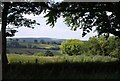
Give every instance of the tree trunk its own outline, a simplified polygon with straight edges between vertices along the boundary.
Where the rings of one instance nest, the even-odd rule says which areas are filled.
[[[2,14],[2,26],[1,30],[2,36],[2,69],[3,73],[7,70],[8,58],[7,60],[6,51],[6,32],[7,20],[7,16],[10,3],[9,2],[5,2],[4,4],[4,8]]]

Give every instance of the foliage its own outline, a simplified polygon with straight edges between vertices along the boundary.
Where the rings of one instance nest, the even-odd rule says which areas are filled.
[[[28,46],[22,45],[18,42],[16,41],[10,41],[12,42],[7,42],[7,46],[5,47],[10,48],[26,48]]]
[[[45,51],[45,56],[54,56],[54,55],[50,50],[46,50],[48,51]]]
[[[113,36],[111,36],[106,39],[106,37],[102,35],[103,36],[95,37],[91,37],[88,41],[84,42],[82,42],[79,40],[74,39],[72,40],[67,40],[63,42],[62,42],[61,46],[56,46],[51,44],[47,45],[48,44],[40,44],[30,43],[24,42],[26,43],[21,42],[19,43],[16,41],[12,41],[7,43],[7,45],[9,53],[15,53],[20,54],[18,53],[25,54],[23,53],[28,54],[35,54],[33,53],[43,51],[47,50],[50,50],[55,56],[56,54],[59,55],[63,54],[62,55],[66,54],[71,55],[89,55],[87,56],[94,55],[110,56],[113,57],[120,58],[120,38]],[[47,52],[46,54],[52,54],[48,52],[50,51],[45,51]],[[56,51],[60,51],[61,53],[60,53]],[[26,47],[29,46],[28,48]],[[58,48],[60,47],[60,49]],[[41,56],[41,53],[40,54]]]
[[[41,14],[44,10],[45,14],[47,10],[48,11],[46,15],[43,17],[47,17],[47,24],[49,24],[53,27],[56,22],[58,17],[59,18],[61,15],[64,19],[64,21],[71,29],[75,30],[78,28],[83,29],[83,33],[82,36],[84,36],[91,31],[93,27],[96,27],[96,31],[98,31],[98,35],[104,34],[105,33],[109,38],[109,33],[114,35],[120,37],[120,14],[119,10],[120,6],[120,2],[108,3],[102,3],[98,2],[92,3],[78,3],[74,2],[74,3],[67,2],[57,3],[44,2],[36,3],[28,2],[16,3],[18,2],[13,3],[7,2],[3,2],[4,6],[2,13],[2,41],[4,41],[2,47],[4,52],[2,53],[3,59],[4,57],[3,61],[7,62],[6,53],[6,47],[5,49],[6,43],[6,36],[15,36],[13,35],[17,32],[15,28],[22,27],[22,26],[32,28],[34,28],[33,25],[40,25],[34,20],[23,18],[23,14],[32,14],[37,15]],[[6,30],[6,26],[10,24],[11,25],[13,25],[13,29],[8,26],[7,30]],[[107,16],[107,12],[111,12],[111,14]],[[101,49],[104,51],[105,51],[105,49]],[[6,32],[6,35],[5,33]]]
[[[45,56],[45,52],[43,51],[39,52],[34,53],[35,56]]]
[[[63,54],[74,55],[80,55],[82,52],[82,46],[83,42],[79,40],[75,39],[72,39],[64,41],[61,43],[61,51]]]
[[[59,50],[59,45],[47,44],[42,44],[40,43],[36,40],[33,41],[35,42],[27,42],[26,40],[26,42],[14,40],[12,41],[7,41],[7,48],[27,48],[40,49],[44,49],[55,50]]]
[[[105,55],[104,56],[111,54],[110,53],[109,49],[110,51],[109,46],[110,45],[108,41],[109,41],[109,39],[107,40],[105,36],[101,36],[98,38],[98,42],[100,47],[101,55]],[[114,42],[116,42],[115,40]]]
[[[54,24],[57,20],[58,17],[61,16],[65,19],[64,20],[65,24],[66,24],[70,27],[71,27],[72,30],[77,30],[79,28],[83,30],[82,36],[84,36],[92,30],[94,30],[91,28],[95,27],[97,32],[98,32],[98,35],[106,34],[104,35],[109,36],[109,33],[114,35],[120,37],[120,15],[119,17],[120,11],[119,13],[120,4],[119,2],[113,3],[114,2],[108,3],[102,3],[96,2],[92,3],[86,2],[88,3],[74,2],[64,2],[60,3],[50,4],[52,5],[50,9],[49,7],[50,10],[45,17],[49,18],[47,20],[47,24],[49,24],[53,26],[54,26]],[[112,14],[108,15],[108,12]]]
[[[120,38],[116,37],[109,37],[109,42],[108,40],[109,44],[109,51],[111,51],[110,53],[110,57],[111,56],[115,57],[120,58]]]
[[[43,17],[47,18],[46,22],[48,22],[46,23],[51,25],[49,26],[54,26],[54,25],[57,21],[57,20],[61,15],[64,19],[64,21],[70,28],[71,26],[71,29],[75,30],[78,28],[83,29],[83,33],[82,35],[84,36],[91,31],[93,27],[96,27],[96,31],[98,31],[98,35],[104,34],[108,35],[110,33],[115,35],[119,37],[120,37],[120,33],[119,28],[120,24],[119,10],[118,10],[120,6],[119,7],[120,3],[119,2],[113,3],[114,2],[108,3],[101,3],[97,2],[91,3],[67,2],[60,2],[62,3],[56,2],[58,3],[50,2],[40,2],[36,3],[32,2],[23,2],[19,3],[13,2],[14,3],[10,3],[8,13],[7,25],[10,24],[15,26],[18,27],[22,26],[34,28],[33,27],[32,25],[38,24],[35,20],[27,19],[23,17],[23,14],[31,14],[38,15],[42,12],[46,13],[47,14]],[[12,35],[17,31],[13,28],[7,31],[7,33],[11,32],[12,34]],[[110,12],[111,14],[109,15],[106,13]],[[48,11],[47,13],[45,12]]]
[[[105,36],[99,36],[101,37],[96,38],[98,37],[91,37],[86,43],[87,48],[86,46],[87,51],[85,52],[92,54],[93,55],[97,55],[110,56],[120,58],[120,49],[119,51],[120,47],[120,38],[114,36],[110,36],[107,40]]]
[[[54,56],[54,54],[49,50],[45,50],[47,51],[43,51],[35,53],[33,54],[36,56]]]
[[[34,43],[38,43],[38,41],[36,40],[34,40]]]
[[[6,12],[3,16],[6,16],[5,14],[7,14],[7,21],[6,23],[8,26],[7,25],[6,31],[6,35],[9,36],[14,36],[14,35],[17,31],[16,32],[16,28],[22,27],[22,26],[30,28],[34,28],[35,25],[41,25],[35,21],[37,20],[27,19],[29,18],[24,18],[23,14],[27,14],[30,15],[31,14],[36,15],[40,15],[42,11],[46,11],[46,8],[44,7],[46,3],[44,2],[33,3],[35,2],[32,3],[28,2],[19,2],[21,3],[15,2],[12,3],[8,2],[3,2],[4,6],[6,3],[9,8],[7,12],[6,10]],[[13,25],[12,29],[9,25]],[[4,12],[4,9],[3,10]]]
[[[92,55],[100,55],[100,46],[98,42],[98,39],[94,37],[91,37],[86,43],[85,45],[87,49],[87,51],[86,52]]]

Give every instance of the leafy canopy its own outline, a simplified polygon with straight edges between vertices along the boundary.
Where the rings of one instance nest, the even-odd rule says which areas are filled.
[[[97,32],[98,32],[98,35],[100,35],[104,34],[108,36],[110,35],[108,34],[112,34],[116,36],[120,37],[120,14],[119,16],[120,12],[119,10],[120,6],[120,3],[116,2],[117,3],[109,2],[94,2],[90,3],[86,2],[85,3],[79,2],[64,2],[60,3],[50,4],[52,5],[48,13],[45,17],[48,17],[47,24],[49,24],[53,26],[54,26],[54,24],[57,20],[58,17],[61,16],[64,18],[64,22],[69,26],[67,27],[71,27],[72,30],[82,29],[83,30],[83,34],[82,35],[84,36],[91,31],[92,31],[93,27],[95,27]],[[108,12],[112,14],[108,15]]]
[[[8,4],[9,8],[7,12],[7,23],[6,21],[7,25],[6,32],[7,36],[15,36],[13,35],[17,32],[16,29],[17,28],[24,26],[25,27],[34,28],[35,25],[41,25],[35,21],[37,20],[27,19],[29,18],[24,18],[23,14],[27,14],[30,15],[31,14],[36,15],[40,15],[42,11],[43,12],[44,11],[45,12],[47,8],[45,7],[44,6],[48,3],[44,2],[37,2],[39,3],[35,2],[32,3],[28,2],[19,2],[21,3],[17,2],[12,2],[14,3],[7,2],[9,3],[4,2],[3,4]],[[12,26],[12,27],[9,26],[13,25]]]
[[[60,46],[61,50],[61,51],[63,54],[74,55],[80,55],[81,54],[83,42],[79,40],[75,39],[71,39],[64,41],[61,43],[61,48]]]
[[[23,26],[33,28],[33,25],[38,24],[35,20],[34,20],[23,18],[23,14],[31,14],[38,15],[42,12],[46,13],[47,14],[43,17],[47,18],[46,22],[48,22],[45,24],[50,24],[50,26],[54,27],[55,23],[56,23],[58,18],[62,16],[64,19],[64,23],[68,25],[69,28],[70,26],[72,30],[82,29],[83,30],[83,34],[81,35],[85,36],[88,33],[93,30],[93,27],[95,27],[98,34],[99,35],[105,34],[105,35],[109,36],[109,34],[112,34],[116,36],[120,37],[120,13],[119,9],[120,7],[120,3],[118,2],[94,2],[90,3],[86,2],[63,2],[59,3],[49,2],[20,2],[22,3],[13,2],[12,4],[11,2],[8,12],[7,21],[7,25],[10,24],[16,26],[14,27],[19,27]],[[7,33],[11,32],[13,36],[16,31],[12,29],[9,28],[9,32]],[[112,14],[108,15],[108,13],[109,12]]]

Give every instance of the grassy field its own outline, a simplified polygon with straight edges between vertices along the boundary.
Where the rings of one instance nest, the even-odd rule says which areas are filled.
[[[53,47],[54,49],[55,45],[51,44],[48,45],[48,44],[34,43],[18,43],[21,45],[29,46],[27,45],[31,44],[32,47],[35,46],[39,47],[42,48],[40,47],[45,48],[49,48]]]
[[[28,54],[29,55],[33,55],[35,53],[45,51],[47,50],[40,49],[36,49],[24,48],[7,48],[8,51],[9,49],[9,54],[15,53],[16,54],[20,54],[24,55]],[[60,50],[49,50],[55,55],[61,55]]]
[[[60,56],[51,56],[53,57],[47,56],[41,56],[27,55],[23,55],[13,54],[8,54],[7,56],[10,64],[11,63],[20,63],[18,62],[25,63],[29,63],[27,62],[31,63],[35,63],[37,58],[37,62],[41,64],[46,63],[51,63],[58,62],[56,63],[63,62],[71,62],[69,63],[78,62],[84,62],[82,63],[87,62],[112,62],[117,60],[119,59],[107,56],[87,56],[83,55],[75,56],[66,56],[68,55],[64,56],[66,55]]]
[[[49,49],[51,51],[56,53],[53,54],[57,55],[61,53],[55,52],[60,50],[56,50],[56,48],[59,49],[59,45],[49,44],[45,44],[30,42],[32,43],[28,42],[19,42],[20,47],[21,46],[25,46],[25,48],[21,47],[17,48],[17,45],[16,47],[7,47],[7,53],[12,54],[10,53],[21,54],[27,54],[31,55],[37,52],[39,52],[44,51]],[[14,44],[11,44],[11,46],[14,46]],[[9,46],[9,42],[8,41],[8,46]]]
[[[41,56],[25,55],[21,55],[9,54],[7,55],[9,62],[8,69],[7,73],[4,73],[3,78],[5,80],[7,79],[12,80],[16,79],[31,80],[38,80],[38,79],[42,81],[43,80],[51,80],[53,81],[61,79],[62,80],[82,80],[94,80],[98,81],[98,79],[105,80],[107,80],[108,79],[113,81],[118,80],[116,81],[120,80],[120,63],[117,58],[113,58],[106,56],[83,56],[85,55],[77,56],[52,56],[54,57],[47,56],[49,57]],[[37,58],[37,63],[36,61]]]

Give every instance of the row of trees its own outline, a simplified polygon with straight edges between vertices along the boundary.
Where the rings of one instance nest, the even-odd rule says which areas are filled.
[[[97,55],[110,56],[120,58],[120,38],[113,36],[111,36],[106,39],[106,38],[105,36],[102,36],[98,37],[91,37],[88,41],[84,42],[80,41],[81,40],[74,39],[74,40],[72,39],[62,42],[61,47],[61,51],[63,54],[74,55],[79,55],[83,54],[92,55]]]
[[[62,41],[51,41],[39,40],[34,40],[33,43],[37,43],[46,44],[53,44],[60,45]],[[11,38],[7,40],[10,42],[24,42],[24,43],[29,41],[24,40],[16,39],[18,38],[14,39]]]
[[[53,44],[60,45],[61,43],[61,41],[55,42],[57,41],[46,41],[42,40],[38,41],[39,40],[34,40],[34,43],[38,43],[45,44]]]
[[[48,48],[43,47],[39,47],[35,45],[30,43],[24,44],[22,44],[16,41],[10,41],[12,42],[7,42],[7,48],[25,48],[36,49],[40,49],[47,50],[45,49],[54,50],[58,50],[61,49],[57,46]]]
[[[27,46],[19,44],[19,42],[13,41],[11,42],[7,42],[7,48],[27,48]]]

